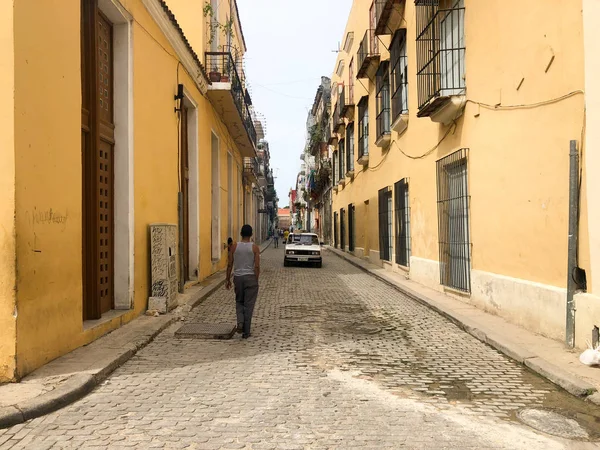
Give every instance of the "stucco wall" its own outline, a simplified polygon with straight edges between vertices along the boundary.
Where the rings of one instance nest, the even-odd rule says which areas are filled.
[[[8,0],[0,4],[0,166],[2,173],[0,180],[0,383],[12,380],[15,375],[16,364],[15,360],[16,348],[16,312],[15,207],[15,157],[14,134],[14,48],[13,25],[13,0]]]
[[[19,375],[24,375],[45,363],[104,334],[129,321],[146,309],[149,294],[148,225],[155,222],[178,223],[177,198],[179,187],[178,123],[174,109],[178,79],[197,107],[198,177],[200,280],[225,266],[225,253],[217,265],[210,261],[210,191],[211,187],[210,158],[210,130],[214,129],[221,137],[221,222],[223,239],[227,239],[227,148],[231,150],[237,165],[242,161],[226,128],[208,101],[199,91],[182,66],[178,67],[175,52],[140,0],[121,1],[123,8],[135,19],[131,25],[133,73],[133,114],[133,243],[133,309],[91,328],[82,322],[82,217],[80,26],[79,0],[40,3],[34,0],[22,0],[15,5],[15,92],[16,202],[18,277],[18,298],[17,361]],[[12,308],[3,301],[0,307],[0,325]],[[10,188],[0,197],[9,204]],[[234,190],[238,190],[241,177],[234,177]],[[3,152],[1,157],[10,163],[10,155]],[[9,104],[2,101],[3,114]],[[10,134],[3,134],[2,139],[10,140]],[[195,49],[200,56],[204,49]],[[128,250],[117,248],[116,253]]]
[[[364,170],[355,162],[356,177],[334,195],[334,212],[352,203],[356,204],[357,248],[369,248],[366,254],[374,258],[379,246],[378,236],[377,191],[403,178],[409,178],[411,225],[411,253],[418,267],[411,268],[411,277],[440,290],[439,273],[435,268],[438,252],[436,160],[462,148],[469,148],[468,165],[473,282],[471,301],[553,337],[564,334],[564,320],[559,316],[561,300],[554,293],[566,285],[569,140],[581,140],[584,117],[584,84],[581,5],[566,6],[559,0],[528,2],[525,7],[518,0],[481,2],[465,0],[466,78],[468,103],[454,130],[436,147],[449,128],[425,118],[418,118],[415,4],[406,1],[405,22],[407,30],[409,127],[401,136],[392,131],[390,149],[382,150],[374,146],[376,107],[374,84],[365,78],[355,82],[355,102],[369,92],[369,168]],[[346,31],[354,31],[354,45],[350,53],[340,52],[337,60],[344,59],[346,68],[342,77],[333,74],[332,81],[348,81],[348,63],[354,58],[368,24],[369,0],[354,1]],[[587,208],[584,204],[581,214],[580,265],[590,273],[587,219]],[[536,107],[505,110],[482,107],[476,103],[511,105],[532,104],[558,98],[570,93],[569,98]],[[544,286],[542,290],[533,292],[517,288],[521,282]],[[381,37],[382,61],[389,58],[383,46],[389,44],[390,36]],[[365,200],[369,200],[369,212],[362,215]],[[592,191],[589,187],[581,193],[584,198]],[[506,299],[494,306],[494,299]]]

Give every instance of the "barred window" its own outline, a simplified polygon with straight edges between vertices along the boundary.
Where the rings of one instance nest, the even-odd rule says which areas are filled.
[[[392,234],[392,191],[387,187],[380,190],[378,194],[379,204],[379,243],[380,259],[387,261],[391,261],[392,247],[392,242],[391,238]]]
[[[333,223],[334,231],[334,248],[338,248],[339,243],[338,224],[338,213],[336,212],[334,212],[334,225]]]
[[[440,280],[442,285],[451,287],[461,291],[470,292],[470,249],[469,208],[470,198],[468,192],[467,163],[468,150],[463,149],[437,161],[437,188]]]
[[[380,65],[376,75],[377,111],[376,125],[377,129],[377,139],[387,134],[390,134],[390,91],[389,68],[389,62],[384,60]]]
[[[409,189],[408,180],[405,178],[395,183],[394,188],[395,223],[396,253],[396,263],[408,267],[410,262],[410,218],[409,195]]]
[[[369,152],[368,144],[369,134],[369,125],[368,102],[368,96],[365,96],[359,101],[358,106],[358,113],[359,117],[358,122],[358,158],[360,159],[364,156],[368,156]]]
[[[343,208],[340,211],[340,249],[345,252],[345,212]]]
[[[395,34],[392,41],[390,50],[391,56],[391,71],[392,93],[392,116],[394,121],[402,114],[408,113],[408,87],[407,66],[406,43],[406,29],[400,29]]]
[[[333,152],[332,157],[332,179],[334,184],[338,182],[339,180],[338,170],[337,163],[337,156],[338,158],[337,152]]]
[[[345,175],[345,141],[344,139],[340,139],[338,146],[339,149],[338,152],[339,177],[340,180],[344,179]]]
[[[346,168],[347,172],[354,172],[354,123],[350,123],[346,128],[346,143],[347,147],[346,152]]]
[[[417,82],[420,116],[428,115],[435,105],[431,105],[436,98],[462,94],[466,88],[465,79],[465,69],[464,0],[415,0],[416,10],[417,40]]]

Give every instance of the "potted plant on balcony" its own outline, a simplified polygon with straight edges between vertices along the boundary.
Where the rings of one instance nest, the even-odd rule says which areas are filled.
[[[222,76],[217,66],[215,64],[212,69],[209,73],[209,78],[211,82],[219,82],[222,80]]]

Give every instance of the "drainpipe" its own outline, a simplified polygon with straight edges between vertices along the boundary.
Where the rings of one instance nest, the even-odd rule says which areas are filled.
[[[574,278],[575,270],[577,266],[577,259],[578,231],[579,225],[578,221],[579,195],[579,156],[577,148],[577,141],[573,140],[570,143],[570,162],[569,185],[569,220],[568,249],[567,290],[566,315],[566,345],[572,349],[575,344],[575,310],[574,296],[577,285]]]
[[[178,191],[178,210],[179,246],[179,252],[180,274],[179,292],[184,294],[185,286],[185,280],[184,253],[184,225],[183,202],[183,193]]]

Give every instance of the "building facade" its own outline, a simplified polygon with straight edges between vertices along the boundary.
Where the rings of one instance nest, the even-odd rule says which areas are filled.
[[[333,180],[333,245],[432,288],[439,290],[543,335],[581,347],[591,336],[592,328],[600,323],[600,259],[598,181],[594,174],[600,169],[599,140],[593,121],[599,111],[597,50],[599,39],[592,17],[599,17],[597,1],[532,1],[420,0],[354,0],[332,76],[331,133]],[[569,260],[569,221],[579,226],[572,254],[578,260]],[[581,168],[570,171],[570,163],[580,157]],[[575,296],[573,307],[567,305],[571,294]]]
[[[160,295],[161,286],[151,284],[153,257],[149,229],[152,224],[170,224],[176,241],[164,270],[177,279],[179,291],[226,267],[226,239],[230,235],[236,236],[245,220],[244,212],[257,215],[261,200],[249,201],[246,193],[260,185],[260,168],[251,187],[245,178],[245,159],[257,161],[257,124],[242,67],[246,47],[235,0],[71,0],[64,2],[39,2],[31,0],[7,1],[0,6],[0,93],[2,189],[0,204],[0,382],[17,380],[38,367],[125,324],[146,310],[150,296]]]
[[[310,230],[319,235],[321,242],[332,245],[331,182],[331,166],[332,148],[327,144],[331,136],[329,121],[329,117],[331,97],[331,79],[327,77],[322,77],[321,84],[317,90],[307,123],[307,139],[304,151],[304,159],[311,162],[307,181],[308,197],[309,201],[308,208],[313,218],[314,229]]]

